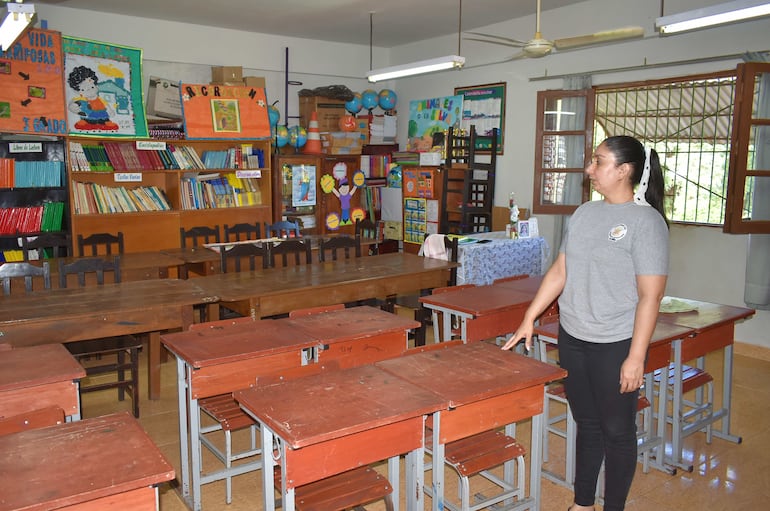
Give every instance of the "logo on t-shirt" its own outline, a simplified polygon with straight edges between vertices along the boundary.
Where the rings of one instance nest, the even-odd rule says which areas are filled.
[[[626,234],[628,230],[626,224],[618,224],[610,229],[609,234],[609,240],[615,242],[613,241],[618,241],[622,239]]]

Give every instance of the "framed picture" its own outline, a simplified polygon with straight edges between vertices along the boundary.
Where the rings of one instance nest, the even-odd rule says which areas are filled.
[[[501,83],[464,87],[458,87],[454,89],[455,94],[463,97],[462,115],[460,124],[460,128],[467,131],[474,125],[477,133],[481,135],[491,135],[493,129],[498,128],[497,147],[496,153],[502,155],[504,147],[504,128],[505,114],[506,82]],[[477,141],[476,151],[490,151],[491,147],[487,141]]]
[[[134,48],[63,36],[65,98],[67,111],[67,130],[70,135],[82,135],[141,138],[148,136],[148,132],[143,101],[142,80],[142,49]]]
[[[523,221],[518,221],[517,228],[519,238],[530,238],[531,235],[529,221],[527,220],[521,220]]]

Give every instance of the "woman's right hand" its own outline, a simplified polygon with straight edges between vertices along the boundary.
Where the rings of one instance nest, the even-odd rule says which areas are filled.
[[[516,330],[502,347],[501,350],[511,350],[521,339],[525,339],[525,346],[527,351],[530,351],[533,345],[532,340],[534,325],[533,321],[524,320]]]

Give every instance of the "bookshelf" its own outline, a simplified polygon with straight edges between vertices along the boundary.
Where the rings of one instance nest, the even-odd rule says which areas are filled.
[[[179,247],[179,228],[188,229],[195,226],[210,226],[239,223],[270,222],[272,218],[270,140],[125,140],[69,137],[67,143],[72,237],[85,236],[98,232],[124,232],[126,253]]]
[[[69,228],[67,205],[68,201],[67,184],[65,176],[65,143],[63,139],[55,137],[38,137],[22,135],[2,134],[0,138],[0,260],[22,260],[22,255],[19,245],[19,236],[35,236],[43,232],[68,232]]]

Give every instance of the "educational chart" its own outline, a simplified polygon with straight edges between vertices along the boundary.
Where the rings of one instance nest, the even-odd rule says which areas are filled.
[[[30,29],[6,52],[0,54],[0,132],[9,132],[44,135],[66,135],[67,131],[65,116],[63,80],[62,37],[59,32],[35,29]]]
[[[62,41],[64,57],[64,77],[68,132],[73,135],[110,136],[139,138],[148,136],[148,132],[144,108],[141,70],[142,49],[133,48],[63,36]]]
[[[407,150],[419,152],[434,152],[443,150],[445,142],[445,132],[450,126],[459,129],[462,116],[463,95],[412,101],[410,103],[410,111]]]
[[[181,83],[180,88],[183,118],[188,139],[260,139],[269,138],[271,134],[265,90],[262,88],[213,84],[189,84]]]

